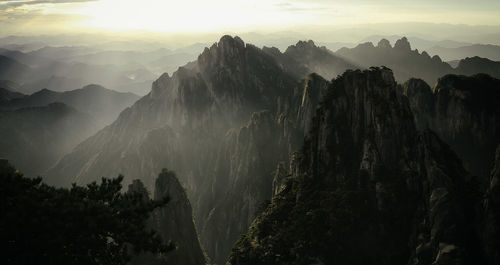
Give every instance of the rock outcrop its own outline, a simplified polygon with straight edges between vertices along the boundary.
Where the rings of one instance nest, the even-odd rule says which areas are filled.
[[[160,201],[166,197],[170,199],[167,205],[155,210],[152,214],[151,219],[148,223],[148,226],[159,234],[166,243],[171,242],[176,245],[176,249],[164,255],[158,256],[147,253],[139,253],[133,257],[131,264],[172,264],[195,265],[202,265],[207,264],[206,258],[200,244],[192,215],[192,209],[185,190],[179,182],[174,172],[164,169],[159,175],[156,181],[153,198]],[[148,190],[140,180],[134,180],[128,187],[128,193],[139,193],[146,201],[150,198]]]
[[[231,255],[229,264],[445,264],[467,264],[473,261],[481,263],[483,257],[477,247],[479,241],[474,226],[477,217],[472,209],[479,202],[469,198],[466,191],[470,177],[450,148],[431,132],[418,133],[408,101],[395,81],[390,70],[373,68],[367,71],[351,71],[332,81],[312,123],[312,129],[299,153],[295,155],[290,168],[291,175],[282,181],[281,190],[273,199],[270,205],[253,223],[248,233],[240,238]]]
[[[463,161],[466,169],[474,175],[478,176],[484,191],[489,181],[489,171],[495,155],[495,148],[500,142],[500,108],[496,99],[500,98],[500,80],[482,74],[470,76],[447,75],[439,79],[433,91],[422,81],[413,79],[404,84],[404,93],[408,96],[417,126],[421,129],[429,128],[437,133],[443,141],[450,145]]]
[[[500,144],[496,151],[495,163],[492,171],[489,185],[484,205],[485,215],[484,223],[482,232],[485,239],[485,251],[487,254],[489,264],[500,264]]]
[[[165,235],[168,239],[177,244],[177,248],[173,253],[165,255],[166,264],[202,265],[206,263],[206,259],[201,247],[196,230],[193,218],[191,205],[184,189],[177,178],[174,172],[164,169],[158,177],[155,184],[154,199],[159,200],[165,197],[169,197],[170,201],[166,206],[156,210],[153,215],[153,226],[161,235]]]

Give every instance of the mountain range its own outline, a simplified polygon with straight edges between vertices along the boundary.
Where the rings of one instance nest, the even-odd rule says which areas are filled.
[[[9,82],[1,82],[0,87],[0,116],[2,132],[2,140],[0,144],[0,157],[5,157],[26,175],[32,177],[40,175],[56,163],[58,159],[71,150],[82,141],[107,125],[117,118],[119,113],[131,105],[139,98],[135,95],[130,93],[121,93],[110,90],[97,85],[89,85],[79,89],[63,92],[56,92],[44,89],[30,95],[26,95],[9,90],[16,88],[16,84]]]
[[[22,96],[17,92],[15,97],[1,105],[0,110],[14,110],[23,108],[44,106],[56,102],[63,103],[72,107],[83,113],[91,115],[95,120],[100,128],[109,124],[115,120],[120,112],[134,103],[139,98],[136,94],[118,92],[110,90],[98,85],[88,85],[78,89],[62,92],[51,91],[47,89],[43,89],[30,95]]]
[[[82,113],[62,103],[57,102],[45,106],[24,108],[8,111],[0,111],[0,157],[8,158],[17,168],[22,169],[25,175],[31,177],[35,177],[41,174],[50,167],[57,162],[59,158],[69,151],[80,142],[96,131],[97,127],[95,121],[90,115]]]
[[[486,260],[490,258],[479,246],[490,247],[482,234],[477,234],[469,223],[477,224],[485,213],[475,214],[472,208],[480,206],[480,199],[473,197],[468,203],[454,190],[467,190],[476,181],[480,192],[485,193],[494,154],[489,151],[483,154],[489,159],[466,155],[471,150],[455,144],[454,136],[462,134],[477,140],[480,149],[497,140],[496,123],[484,122],[474,123],[474,115],[496,119],[498,107],[489,100],[482,106],[468,103],[469,97],[474,103],[481,87],[497,87],[495,78],[478,76],[467,81],[458,75],[443,76],[454,72],[453,68],[436,57],[414,51],[406,39],[400,39],[393,47],[383,39],[376,47],[369,44],[333,52],[316,46],[312,41],[297,43],[282,53],[278,49],[252,46],[237,37],[223,36],[219,42],[204,50],[195,61],[180,68],[171,75],[165,74],[153,83],[151,92],[121,113],[116,121],[79,145],[47,172],[47,181],[59,185],[91,182],[101,175],[112,175],[119,172],[130,178],[140,177],[146,189],[153,190],[156,173],[166,166],[176,172],[193,206],[193,214],[202,247],[213,262],[223,265],[231,254],[230,264],[275,264],[276,259],[297,264],[328,263],[343,249],[353,249],[343,258],[365,264],[384,259],[389,264],[409,263],[425,264],[438,258],[448,262],[466,261],[471,257]],[[435,238],[428,229],[446,234],[459,234],[449,226],[466,231],[463,237]],[[346,238],[351,231],[353,241],[340,241],[331,251],[318,246],[319,241],[336,245],[333,238]],[[431,126],[437,119],[454,119],[438,130]],[[417,76],[425,80],[415,86],[412,80],[404,86],[397,85]],[[322,201],[331,202],[327,207],[340,204],[344,207],[326,210],[319,205]],[[328,228],[320,225],[325,218],[334,218]],[[319,235],[299,228],[317,227]],[[300,196],[305,208],[293,208]],[[398,69],[393,72],[386,68],[370,68],[374,64]],[[439,111],[449,108],[462,109],[460,113]],[[456,209],[464,209],[467,216],[457,217]],[[469,132],[459,130],[478,127],[487,129]],[[353,219],[360,222],[334,229]],[[437,217],[433,211],[437,206],[444,209]],[[352,215],[344,212],[352,206],[357,212]],[[249,232],[234,245],[239,236],[250,228]],[[412,94],[414,86],[425,92]],[[436,84],[434,93],[426,83]],[[361,242],[359,251],[350,247]],[[425,202],[437,199],[431,207]],[[328,241],[313,240],[315,235]],[[413,231],[419,221],[423,226]],[[390,240],[367,240],[386,237]],[[356,197],[372,202],[368,205]],[[445,221],[428,222],[434,218]],[[437,132],[427,132],[427,126]],[[363,71],[352,68],[369,68]],[[267,226],[278,223],[284,226]]]
[[[2,85],[0,104],[4,141],[0,148],[13,163],[29,175],[44,173],[46,182],[58,186],[89,183],[103,176],[124,175],[130,189],[155,198],[170,195],[175,203],[154,214],[149,224],[168,239],[178,242],[178,250],[169,257],[151,257],[146,253],[135,258],[135,263],[220,264],[480,264],[498,264],[498,179],[496,150],[500,140],[498,132],[500,75],[498,62],[479,57],[462,58],[454,68],[437,56],[413,50],[407,38],[398,38],[393,46],[388,39],[381,39],[376,46],[369,42],[334,52],[311,41],[300,41],[281,51],[273,46],[261,48],[227,35],[172,73],[164,73],[152,83],[151,91],[141,98],[129,93],[119,93],[97,85],[89,85],[76,90],[62,92],[43,89],[29,95],[20,94],[29,89],[24,77],[9,74],[10,65],[27,72],[36,71],[35,61],[61,69],[70,66],[84,74],[93,63],[104,64],[91,71],[101,71],[108,56],[111,71],[130,77],[136,75],[146,82],[152,71],[131,71],[127,64],[138,66],[146,62],[164,69],[173,69],[162,62],[188,59],[188,53],[172,53],[167,49],[140,53],[125,51],[99,51],[80,47],[47,48],[25,53],[15,52],[5,56],[5,80]],[[62,74],[48,79],[69,85],[79,76],[53,70]],[[22,154],[37,149],[27,161]],[[446,43],[461,48],[463,43]],[[35,87],[44,82],[34,79]],[[47,56],[56,61],[47,64]]]

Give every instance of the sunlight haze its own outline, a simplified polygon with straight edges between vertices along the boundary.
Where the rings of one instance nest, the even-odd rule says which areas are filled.
[[[500,25],[500,2],[491,0],[470,1],[428,1],[399,1],[387,0],[374,2],[362,0],[354,1],[339,0],[335,1],[323,0],[310,1],[298,0],[256,0],[252,1],[234,0],[220,0],[210,1],[196,0],[172,1],[144,0],[140,1],[128,0],[58,0],[54,1],[0,0],[0,22],[2,27],[0,35],[35,33],[71,33],[77,31],[87,32],[97,30],[116,31],[139,30],[166,33],[190,32],[195,33],[218,32],[230,30],[237,31],[289,30],[299,27],[318,25],[323,26],[335,26],[374,23],[390,23],[413,22],[477,25]]]

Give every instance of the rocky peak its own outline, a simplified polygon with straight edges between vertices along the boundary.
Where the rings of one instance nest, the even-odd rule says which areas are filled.
[[[377,47],[380,48],[384,48],[388,49],[393,47],[391,45],[390,42],[386,39],[382,39],[378,42]]]
[[[372,42],[367,42],[359,44],[354,48],[357,49],[368,49],[373,48],[375,47]]]
[[[289,50],[296,49],[300,50],[309,49],[318,48],[312,40],[307,40],[309,41],[298,41],[295,45],[289,46],[285,52],[289,52]]]
[[[397,40],[394,46],[395,49],[404,50],[410,51],[411,50],[411,46],[407,38],[405,37],[402,38],[398,40]]]
[[[442,63],[442,61],[440,57],[438,55],[434,55],[432,58],[433,61],[437,63]]]
[[[167,255],[165,258],[167,264],[206,265],[206,259],[200,245],[193,219],[191,205],[184,189],[177,178],[175,173],[165,168],[157,178],[155,184],[154,198],[158,200],[167,197],[171,198],[167,205],[155,211],[153,218],[153,225],[159,233],[163,236],[164,240],[170,240],[176,243],[177,247],[176,251]]]
[[[240,61],[244,55],[245,47],[245,43],[238,37],[232,37],[228,35],[224,35],[219,41],[218,43],[214,43],[210,48],[206,48],[198,58],[198,65],[209,67],[215,64],[229,64]]]

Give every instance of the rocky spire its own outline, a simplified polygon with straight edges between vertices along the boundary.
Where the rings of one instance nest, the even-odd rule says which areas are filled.
[[[411,46],[407,38],[405,37],[402,38],[396,41],[394,48],[402,50],[411,50]]]
[[[186,193],[177,178],[174,172],[164,169],[157,179],[155,185],[154,199],[161,199],[168,196],[170,199],[169,203],[164,207],[155,211],[153,218],[153,225],[165,239],[177,243],[177,250],[165,257],[168,264],[201,265],[206,264],[206,260],[199,242],[193,219],[191,206]]]

